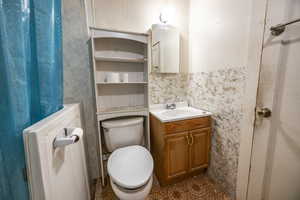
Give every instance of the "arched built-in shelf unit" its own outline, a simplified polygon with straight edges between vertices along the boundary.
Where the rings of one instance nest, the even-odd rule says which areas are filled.
[[[102,121],[113,118],[132,116],[143,116],[145,120],[144,126],[145,128],[145,146],[150,150],[149,123],[149,103],[148,80],[148,74],[150,53],[149,48],[149,35],[142,33],[136,33],[103,29],[95,28],[91,28],[92,37],[91,38],[92,45],[93,67],[96,107],[96,113],[98,122],[100,158],[102,184],[104,185],[105,170],[104,169],[105,161],[108,155],[105,150],[101,125]],[[128,82],[107,82],[107,76],[110,73],[128,74]]]

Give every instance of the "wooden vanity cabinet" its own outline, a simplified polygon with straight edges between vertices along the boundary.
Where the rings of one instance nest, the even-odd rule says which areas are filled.
[[[165,138],[165,161],[167,171],[166,176],[167,179],[171,179],[185,174],[188,173],[189,155],[189,146],[187,142],[188,132],[179,132],[181,133],[174,134],[169,136]]]
[[[211,117],[204,117],[192,119],[170,122],[163,123],[154,116],[150,115],[151,146],[151,150],[154,161],[154,171],[161,185],[166,185],[174,183],[187,177],[195,175],[199,173],[204,169],[208,167],[211,135]]]
[[[193,172],[203,168],[208,168],[210,149],[210,128],[204,128],[202,129],[198,129],[190,131],[190,135],[193,139],[192,144],[189,150],[189,168],[190,172]]]

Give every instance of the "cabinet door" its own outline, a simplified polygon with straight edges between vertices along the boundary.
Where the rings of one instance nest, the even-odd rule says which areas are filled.
[[[188,132],[183,132],[179,133],[173,134],[172,135],[165,138],[166,150],[166,169],[167,179],[169,179],[177,177],[186,174],[188,171],[188,157],[189,152],[188,137]]]
[[[201,129],[197,129],[192,131],[190,131],[189,136],[191,140],[190,152],[189,154],[190,170],[191,172],[208,166],[209,159],[210,141],[210,128],[205,128]]]

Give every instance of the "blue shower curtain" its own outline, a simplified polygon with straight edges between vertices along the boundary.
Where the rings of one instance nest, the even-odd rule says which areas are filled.
[[[24,150],[22,136],[22,130],[25,128],[62,108],[63,98],[62,42],[61,23],[61,4],[60,0],[0,0],[0,200],[24,200],[29,199],[27,182],[23,176],[23,171],[25,168],[25,163]]]

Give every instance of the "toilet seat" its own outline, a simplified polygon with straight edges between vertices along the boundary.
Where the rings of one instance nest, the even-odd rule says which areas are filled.
[[[153,168],[153,159],[149,151],[145,148],[141,146],[135,145],[134,146],[130,146],[117,149],[111,154],[108,160],[107,169],[108,169],[108,173],[113,182],[122,187],[129,189],[134,189],[145,185],[152,176]]]

